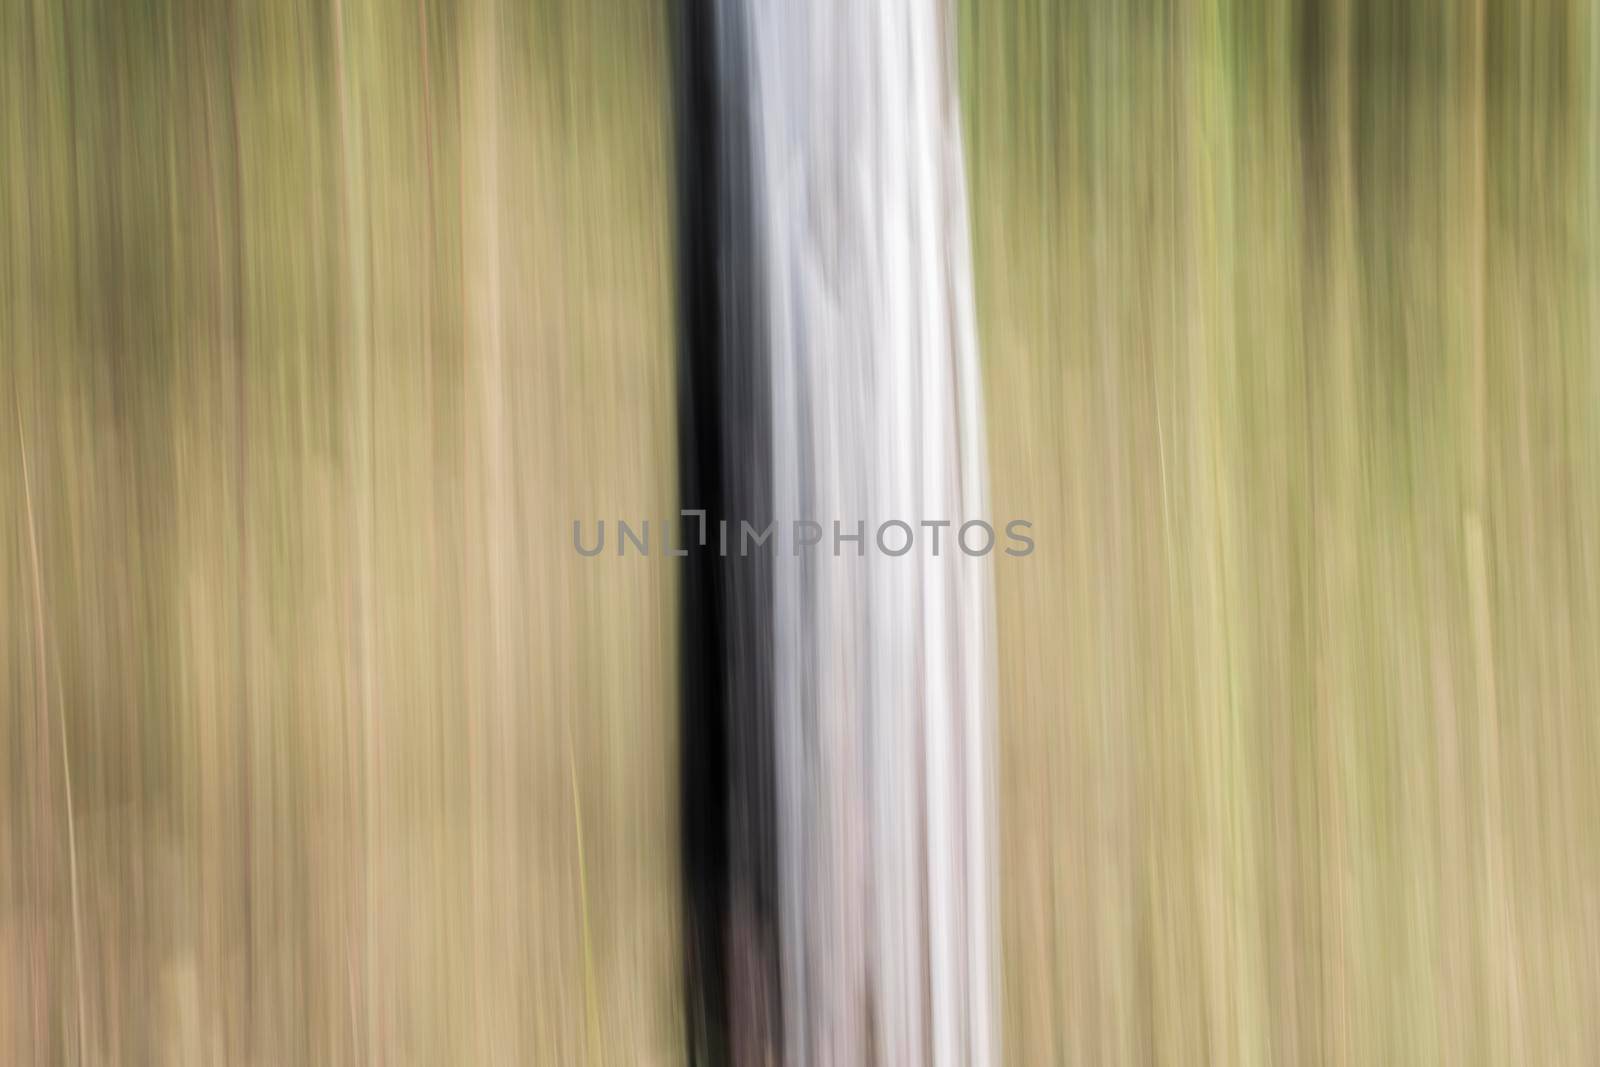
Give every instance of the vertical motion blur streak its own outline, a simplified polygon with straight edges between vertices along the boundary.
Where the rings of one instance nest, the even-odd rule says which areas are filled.
[[[684,732],[689,953],[690,1055],[738,1062],[987,1064],[994,1058],[991,602],[987,561],[956,550],[954,528],[986,516],[983,434],[951,10],[934,3],[778,3],[725,0],[685,8],[679,76],[683,350],[681,430],[684,502],[742,539],[742,521],[777,519],[778,542],[765,553],[688,564]],[[866,555],[866,543],[886,520],[920,529],[923,517],[951,525],[943,554]],[[809,554],[791,545],[794,522],[819,520],[828,538]],[[726,811],[717,809],[715,767],[704,745],[725,753]],[[863,530],[841,557],[834,535]]]
[[[690,1062],[763,1062],[779,1038],[778,900],[772,670],[772,565],[768,553],[721,555],[723,523],[731,523],[736,541],[744,520],[763,530],[771,520],[771,409],[764,303],[760,295],[761,232],[755,223],[749,56],[741,43],[748,26],[743,2],[685,2],[677,7],[676,85],[679,228],[679,489],[682,506],[705,513],[685,521],[684,544],[704,534],[707,546],[684,561],[680,750],[687,1037]]]
[[[18,0],[0,5],[0,829],[0,1064],[401,1064],[673,1062],[683,1049],[677,902],[674,575],[664,567],[572,566],[570,523],[575,515],[668,515],[675,506],[667,19],[657,3],[305,0]]]
[[[1600,747],[1600,8],[1593,3],[1498,0],[1228,0],[1140,3],[963,2],[962,61],[996,514],[1026,513],[1037,522],[1037,555],[996,569],[1001,726],[1004,1007],[1007,1054],[1019,1063],[1582,1063],[1600,1047]]]

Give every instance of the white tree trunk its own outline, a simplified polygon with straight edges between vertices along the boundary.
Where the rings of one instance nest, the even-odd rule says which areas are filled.
[[[754,285],[770,386],[772,511],[784,531],[798,518],[824,523],[823,545],[797,556],[784,545],[773,555],[773,726],[776,754],[780,979],[784,1054],[789,1064],[986,1064],[997,1059],[994,910],[992,607],[988,558],[966,556],[955,542],[962,521],[987,517],[982,414],[951,12],[934,0],[726,0],[719,29],[725,48],[743,49],[747,96],[726,102],[725,122],[748,122],[754,222],[762,252]],[[894,559],[873,541],[888,520],[908,522],[917,536],[913,550]],[[834,558],[833,519],[849,534],[865,521],[865,556],[848,541]],[[921,520],[945,520],[937,558]],[[904,532],[892,529],[885,543],[898,549]]]

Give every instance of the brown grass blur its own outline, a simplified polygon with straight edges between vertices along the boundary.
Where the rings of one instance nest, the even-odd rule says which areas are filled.
[[[1591,3],[1222,0],[1167,4],[1016,3],[964,5],[962,38],[995,513],[1036,519],[1038,555],[997,569],[1001,698],[1003,938],[1007,1056],[1014,1063],[1585,1063],[1600,1047],[1600,545],[1600,17]]]
[[[667,568],[571,565],[573,516],[671,513],[673,423],[665,14],[649,3],[414,4],[19,0],[0,11],[0,273],[4,296],[0,424],[0,1063],[643,1063],[681,1056],[676,932],[674,600]]]

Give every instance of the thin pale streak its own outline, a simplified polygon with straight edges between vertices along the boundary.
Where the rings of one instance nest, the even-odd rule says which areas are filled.
[[[83,1062],[86,1035],[82,956],[81,912],[70,758],[64,711],[58,704],[58,718],[67,818],[70,890],[73,925],[73,940],[79,1063]],[[49,696],[45,644],[44,617],[41,574],[36,526],[31,491],[31,483],[20,403],[14,399],[28,530],[34,612],[36,669],[38,675],[40,720],[48,718]]]

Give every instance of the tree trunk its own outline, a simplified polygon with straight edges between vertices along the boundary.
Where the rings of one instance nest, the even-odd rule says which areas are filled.
[[[684,506],[722,510],[733,531],[718,581],[686,583],[691,635],[715,616],[724,680],[709,713],[714,688],[686,673],[686,745],[700,737],[693,724],[719,718],[726,735],[728,914],[724,927],[729,1039],[736,1062],[761,1062],[779,1050],[787,1063],[982,1064],[995,1060],[991,602],[987,557],[964,554],[955,541],[963,521],[986,518],[984,445],[951,14],[939,3],[763,0],[717,0],[686,15],[680,105],[692,112],[680,129],[685,301]],[[779,542],[758,565],[738,555],[738,520],[763,525],[776,518]],[[795,520],[820,522],[823,543],[803,552],[791,547]],[[694,822],[712,811],[685,805],[686,836],[707,833]],[[890,521],[909,525],[913,550],[894,557],[907,534]]]

